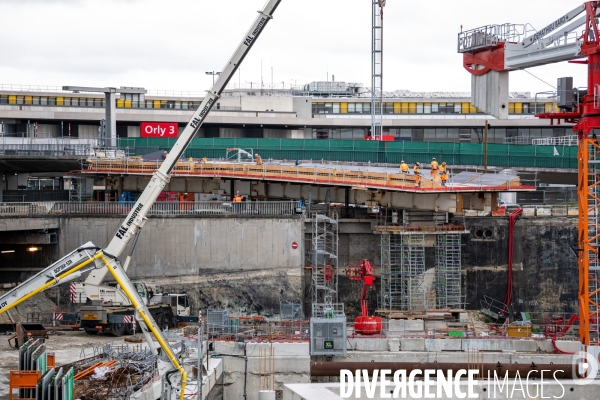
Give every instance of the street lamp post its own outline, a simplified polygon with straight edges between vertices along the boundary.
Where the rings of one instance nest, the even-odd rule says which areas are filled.
[[[214,87],[214,83],[215,75],[219,75],[222,73],[220,72],[211,71],[209,72],[205,72],[206,75],[212,75],[213,79],[213,85]]]

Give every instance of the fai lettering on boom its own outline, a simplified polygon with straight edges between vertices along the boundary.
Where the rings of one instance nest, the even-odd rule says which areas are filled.
[[[122,225],[121,225],[116,234],[116,235],[119,239],[123,239],[124,235],[127,233],[128,229],[132,224],[135,219],[139,214],[139,213],[143,207],[143,204],[139,204],[131,215],[131,216],[126,222],[126,227]]]

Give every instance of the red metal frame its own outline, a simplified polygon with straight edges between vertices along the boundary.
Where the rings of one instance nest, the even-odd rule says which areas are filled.
[[[368,302],[366,298],[367,290],[373,287],[375,278],[375,268],[368,259],[364,259],[356,263],[350,263],[347,270],[347,277],[351,280],[364,282],[360,299],[361,311],[361,316],[357,317],[355,321],[355,332],[359,334],[369,335],[380,334],[382,330],[382,321],[381,317],[368,315]]]
[[[505,54],[504,43],[499,43],[497,46],[491,49],[486,49],[476,50],[471,53],[463,53],[463,66],[467,71],[473,75],[480,76],[485,74],[491,70],[498,72],[505,71],[504,62]],[[483,67],[482,69],[478,69],[479,65]]]
[[[580,62],[588,65],[588,91],[575,111],[559,113],[547,113],[537,114],[536,117],[551,120],[551,124],[562,121],[575,124],[573,129],[579,138],[578,161],[578,190],[579,210],[578,233],[579,296],[580,341],[586,346],[599,344],[598,340],[599,334],[597,326],[592,331],[590,321],[593,316],[599,315],[600,305],[593,301],[592,297],[596,295],[600,289],[590,292],[590,280],[599,282],[597,278],[590,274],[589,266],[591,253],[596,260],[599,255],[599,249],[593,244],[598,236],[599,227],[590,233],[589,220],[590,212],[600,212],[600,210],[588,210],[588,200],[592,197],[600,201],[590,190],[595,188],[600,182],[600,177],[596,177],[590,186],[590,161],[600,160],[600,141],[594,133],[590,139],[590,133],[595,129],[600,129],[600,111],[595,100],[594,88],[600,85],[600,31],[596,17],[600,1],[589,1],[584,3],[586,15],[586,22],[581,38],[581,55],[589,56],[587,61]],[[482,75],[490,70],[499,71],[507,71],[504,67],[504,49],[502,45],[496,47],[463,54],[463,64],[468,71],[474,75]],[[485,66],[482,70],[477,70],[477,65]],[[595,160],[589,160],[590,152]],[[594,343],[590,340],[594,331]]]
[[[588,56],[588,92],[583,98],[576,111],[564,113],[550,113],[536,115],[536,117],[560,121],[575,123],[573,130],[579,137],[578,156],[578,196],[579,210],[578,233],[579,297],[579,318],[580,322],[579,331],[581,343],[586,346],[599,344],[597,335],[594,336],[592,343],[591,317],[598,314],[600,306],[591,299],[596,293],[590,293],[589,279],[597,279],[589,272],[590,254],[595,254],[598,258],[598,249],[592,243],[598,229],[594,232],[589,232],[589,213],[598,211],[588,209],[588,200],[593,194],[589,191],[595,187],[596,183],[590,184],[589,179],[590,175],[589,162],[595,160],[590,160],[590,149],[599,149],[592,154],[600,153],[600,141],[593,134],[590,139],[590,133],[595,129],[600,129],[600,109],[596,108],[594,89],[596,85],[600,85],[600,41],[598,25],[595,17],[600,1],[585,2],[586,16],[586,23],[582,38],[581,54]],[[589,32],[593,32],[593,39],[591,39]]]

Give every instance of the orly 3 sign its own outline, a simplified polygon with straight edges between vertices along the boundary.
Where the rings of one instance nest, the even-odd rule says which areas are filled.
[[[178,123],[150,122],[142,122],[140,125],[140,137],[161,138],[176,138],[178,135]]]

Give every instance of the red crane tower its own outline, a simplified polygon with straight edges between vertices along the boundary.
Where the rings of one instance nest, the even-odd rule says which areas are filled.
[[[458,38],[458,52],[463,54],[463,65],[472,74],[474,106],[501,119],[508,117],[508,71],[564,61],[588,65],[588,82],[587,93],[579,97],[579,91],[557,92],[561,112],[537,113],[537,117],[551,120],[551,124],[562,121],[575,124],[572,129],[578,136],[578,196],[579,210],[578,233],[579,298],[580,340],[585,346],[600,344],[600,332],[597,318],[593,318],[600,309],[600,221],[598,217],[600,205],[600,131],[593,131],[600,128],[600,32],[598,28],[598,18],[600,14],[600,1],[588,1],[556,19],[539,31],[532,31],[529,25],[490,25],[459,33]],[[571,60],[588,57],[587,60],[575,61]],[[572,97],[563,102],[567,94]]]

